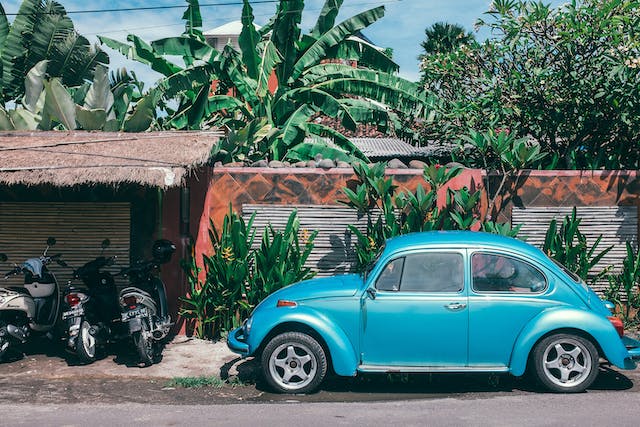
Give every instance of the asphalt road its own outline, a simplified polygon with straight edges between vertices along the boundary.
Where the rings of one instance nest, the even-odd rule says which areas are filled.
[[[276,426],[301,424],[307,427],[331,425],[402,425],[471,425],[510,426],[521,425],[562,426],[583,425],[615,426],[637,425],[640,414],[640,370],[622,372],[603,367],[597,380],[586,393],[567,395],[545,393],[529,381],[508,376],[445,374],[401,376],[365,376],[354,379],[335,379],[327,383],[320,392],[310,395],[279,395],[268,393],[260,382],[243,385],[224,385],[220,387],[185,388],[170,385],[167,380],[135,378],[75,378],[39,380],[14,377],[0,378],[0,426],[159,426],[192,425]]]
[[[432,425],[445,426],[517,426],[521,425],[542,426],[608,425],[625,426],[637,425],[640,412],[637,393],[621,392],[596,392],[576,395],[535,394],[481,397],[472,399],[452,397],[430,399],[365,402],[320,402],[304,404],[298,401],[288,403],[179,406],[168,405],[112,404],[35,405],[23,404],[0,404],[0,424],[8,426],[173,426],[177,425],[230,426],[266,426],[303,425],[307,427],[337,425],[381,426],[385,425],[416,426]]]

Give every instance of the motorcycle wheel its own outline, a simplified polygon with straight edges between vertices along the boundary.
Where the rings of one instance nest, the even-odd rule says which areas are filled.
[[[141,362],[146,366],[151,366],[154,362],[155,356],[155,352],[154,343],[152,338],[150,338],[150,334],[147,326],[143,323],[142,330],[134,333],[133,336],[133,341],[136,347]]]
[[[10,346],[10,343],[8,338],[7,335],[5,335],[0,337],[0,362],[3,361],[4,357],[8,351]],[[0,322],[0,327],[2,327],[6,326],[4,322]]]
[[[76,353],[81,362],[85,364],[90,364],[96,360],[96,341],[94,336],[90,334],[91,325],[85,320],[83,320],[80,327],[76,344]]]

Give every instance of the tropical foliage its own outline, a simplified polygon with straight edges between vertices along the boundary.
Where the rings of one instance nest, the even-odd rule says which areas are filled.
[[[47,71],[49,76],[58,78],[63,86],[76,86],[93,79],[96,66],[108,64],[109,59],[105,52],[91,45],[87,39],[77,33],[72,22],[62,5],[52,0],[23,0],[14,21],[10,25],[1,4],[0,7],[0,84],[3,104],[13,100],[19,103],[25,92],[24,76],[38,63],[44,60],[48,60]]]
[[[540,144],[541,152],[547,153],[547,163],[562,168],[578,168],[638,169],[640,162],[640,152],[638,145],[640,138],[640,89],[639,80],[640,42],[636,34],[640,11],[639,3],[629,0],[586,0],[569,2],[556,8],[535,1],[495,0],[486,15],[477,25],[492,34],[485,42],[462,43],[449,52],[425,55],[421,63],[426,91],[436,95],[438,118],[424,127],[423,138],[455,142],[468,133],[469,128],[486,131],[490,122],[494,128],[507,129],[517,137],[530,137]]]
[[[547,230],[542,250],[550,257],[554,259],[566,267],[587,283],[592,284],[606,276],[610,267],[601,270],[597,273],[593,273],[594,268],[600,261],[613,247],[611,246],[606,248],[600,252],[596,252],[603,236],[599,236],[592,244],[588,244],[586,236],[578,230],[582,220],[576,216],[576,208],[574,207],[570,216],[565,216],[559,226],[555,219],[551,221]]]
[[[638,326],[640,319],[640,252],[636,251],[631,242],[626,242],[626,257],[624,258],[622,268],[620,272],[608,275],[608,279],[610,284],[604,295],[606,299],[612,302],[616,305],[617,312],[625,324],[625,326]]]
[[[364,164],[354,164],[354,171],[358,179],[355,188],[342,188],[347,198],[346,205],[351,207],[367,218],[367,226],[364,233],[354,226],[348,227],[356,237],[356,249],[357,261],[356,270],[363,271],[369,267],[387,238],[413,232],[439,230],[483,230],[489,232],[515,237],[520,227],[514,229],[508,224],[498,224],[489,220],[482,221],[480,217],[480,191],[472,191],[465,187],[455,190],[447,187],[448,182],[460,174],[463,169],[459,166],[445,168],[438,165],[429,165],[425,167],[423,176],[428,186],[427,190],[419,184],[415,192],[405,191],[398,191],[391,177],[385,176],[385,164],[379,163],[370,167]],[[438,193],[445,191],[445,204],[438,204]]]
[[[128,35],[128,44],[100,36],[103,43],[134,59],[144,63],[165,76],[152,91],[161,99],[178,98],[178,106],[175,110],[163,105],[168,115],[161,123],[164,128],[197,129],[213,126],[226,126],[230,135],[217,146],[217,158],[225,161],[265,159],[305,159],[314,157],[318,152],[329,153],[332,157],[346,159],[364,156],[343,134],[313,120],[320,115],[337,118],[346,129],[354,129],[358,123],[375,123],[380,129],[403,128],[403,116],[417,117],[424,113],[425,96],[418,90],[418,86],[394,75],[397,65],[383,52],[355,36],[384,15],[384,7],[377,7],[334,25],[342,0],[327,0],[312,31],[303,35],[300,26],[304,5],[302,0],[280,1],[275,15],[265,27],[256,30],[253,20],[253,12],[248,0],[244,0],[242,15],[243,28],[239,38],[240,53],[228,45],[219,52],[207,44],[201,30],[202,22],[197,0],[188,0],[189,6],[183,17],[187,24],[182,36],[153,41],[150,45],[134,35]],[[370,68],[357,68],[340,63],[346,60],[358,60]],[[168,57],[177,55],[183,58],[184,67],[171,62]],[[270,90],[269,81],[275,79],[277,88]]]
[[[209,233],[213,251],[213,255],[203,255],[204,279],[201,274],[202,268],[198,266],[193,254],[183,267],[187,273],[190,288],[187,296],[180,298],[182,305],[179,313],[186,318],[193,320],[196,336],[203,338],[218,338],[222,334],[238,326],[242,319],[247,318],[251,310],[269,294],[292,283],[313,277],[314,273],[304,265],[313,248],[313,242],[318,232],[302,231],[295,210],[290,216],[284,230],[275,230],[270,224],[264,229],[259,247],[254,246],[256,230],[253,226],[254,215],[247,223],[230,208],[229,212],[224,218],[222,226],[219,230],[211,224]]]

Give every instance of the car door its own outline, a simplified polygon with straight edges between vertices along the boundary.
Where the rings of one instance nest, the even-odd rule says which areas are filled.
[[[527,323],[542,311],[554,303],[543,296],[549,290],[549,281],[546,275],[532,263],[515,255],[488,251],[476,251],[470,255],[471,283],[469,294],[469,366],[477,368],[508,368],[514,345],[520,333]]]
[[[420,367],[467,366],[467,354],[468,316],[464,268],[464,252],[448,250],[444,251],[424,251],[400,254],[387,261],[376,277],[372,277],[368,284],[368,290],[363,294],[361,302],[361,362],[364,367]]]

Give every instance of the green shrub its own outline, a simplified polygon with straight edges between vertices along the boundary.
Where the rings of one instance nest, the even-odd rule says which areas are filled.
[[[616,305],[617,314],[621,317],[626,326],[637,326],[639,322],[638,315],[638,310],[640,310],[640,252],[635,252],[630,242],[626,242],[626,256],[623,262],[622,270],[617,274],[610,274],[608,278],[610,286],[605,292],[605,298],[612,302]]]

